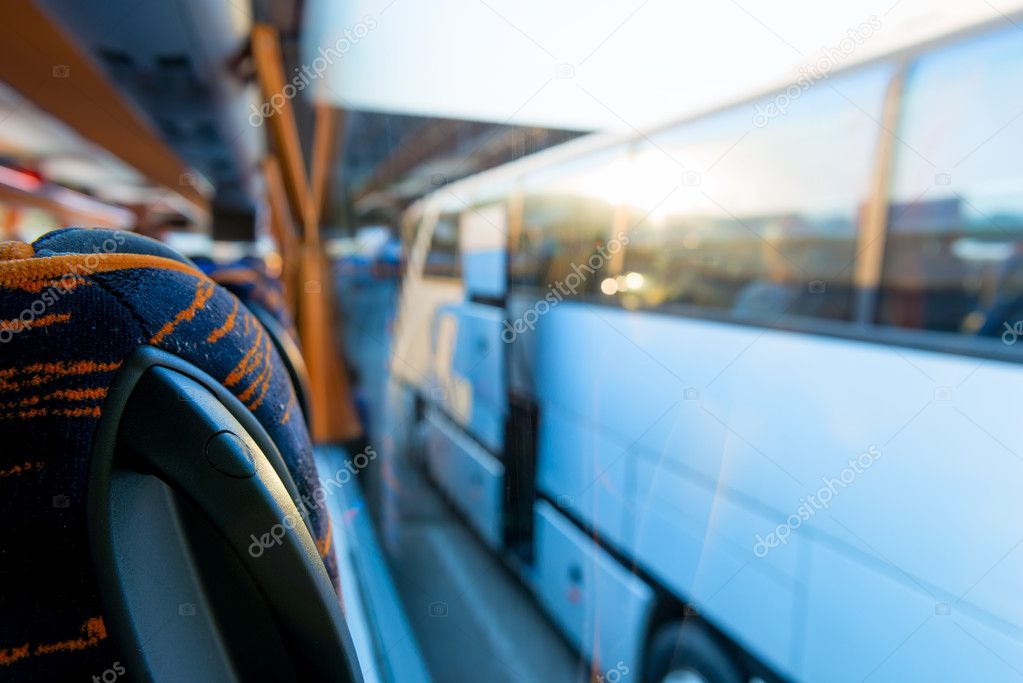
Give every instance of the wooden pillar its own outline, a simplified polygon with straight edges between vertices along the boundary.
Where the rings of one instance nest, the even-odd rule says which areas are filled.
[[[334,111],[326,105],[317,105],[313,149],[312,184],[307,176],[291,100],[285,96],[286,83],[278,36],[272,27],[257,24],[253,31],[253,56],[264,102],[269,104],[271,114],[263,119],[280,163],[280,172],[292,215],[303,226],[296,288],[298,327],[303,353],[310,372],[313,440],[317,442],[335,442],[355,439],[363,434],[356,412],[336,335],[336,323],[333,311],[333,279],[328,267],[320,234],[320,220],[331,163],[336,120]]]

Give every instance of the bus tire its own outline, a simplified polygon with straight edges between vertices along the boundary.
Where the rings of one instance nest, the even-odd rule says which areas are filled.
[[[653,637],[647,653],[644,678],[649,683],[743,683],[746,679],[741,673],[738,665],[710,630],[697,622],[688,621],[671,623],[660,628]]]

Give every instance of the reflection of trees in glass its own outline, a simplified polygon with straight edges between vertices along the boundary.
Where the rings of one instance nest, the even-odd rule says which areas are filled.
[[[1023,123],[1018,116],[1023,107],[1023,44],[1014,28],[982,35],[941,48],[921,57],[911,66],[906,81],[892,176],[892,198],[877,321],[904,328],[996,336],[1023,319],[1023,280],[1020,241],[1023,237],[1023,168],[1018,151],[1023,143]]]
[[[614,210],[611,204],[605,201],[576,195],[560,194],[536,194],[525,197],[521,234],[518,245],[512,255],[512,281],[516,284],[547,288],[564,279],[576,266],[582,268],[604,244],[610,231]],[[600,278],[598,273],[586,277],[580,292],[598,292]]]
[[[854,251],[854,226],[849,218],[832,216],[816,218],[792,214],[741,218],[693,217],[666,221],[661,227],[641,226],[633,235],[626,250],[623,271],[643,274],[644,288],[640,296],[646,306],[677,303],[727,310],[740,317],[757,317],[786,314],[810,314],[836,318],[849,317],[848,297]]]

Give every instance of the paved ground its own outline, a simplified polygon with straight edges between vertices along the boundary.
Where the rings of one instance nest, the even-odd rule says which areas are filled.
[[[531,595],[448,508],[435,491],[411,468],[399,473],[402,494],[395,519],[398,528],[390,530],[391,564],[396,585],[428,666],[436,681],[457,683],[463,681],[581,683],[587,680],[584,665],[541,613]]]

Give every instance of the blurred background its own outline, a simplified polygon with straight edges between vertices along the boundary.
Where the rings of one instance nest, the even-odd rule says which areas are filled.
[[[916,410],[913,397],[901,396],[858,422],[840,398],[808,388],[819,381],[861,399],[844,369],[869,366],[875,380],[903,376],[858,350],[862,341],[913,350],[896,365],[933,393],[968,381],[974,358],[1018,365],[1023,217],[1023,2],[1012,0],[865,0],[858,2],[731,0],[714,4],[661,0],[525,2],[490,0],[12,0],[0,30],[0,239],[31,240],[60,225],[122,227],[164,241],[200,263],[250,262],[279,284],[310,367],[314,439],[384,455],[359,475],[360,495],[350,501],[351,547],[379,562],[358,570],[388,577],[375,596],[378,676],[395,680],[506,681],[958,680],[1016,680],[1023,665],[1019,608],[998,596],[967,605],[970,655],[941,659],[963,645],[957,631],[920,636],[920,648],[899,648],[917,632],[901,616],[856,622],[844,585],[883,602],[886,581],[924,588],[923,614],[953,603],[1006,550],[1007,536],[982,547],[986,564],[956,573],[948,556],[903,557],[902,536],[870,516],[897,494],[881,485],[841,494],[853,517],[872,521],[858,532],[818,518],[800,550],[795,542],[747,570],[762,538],[847,460],[883,438],[864,428]],[[830,584],[812,573],[809,546],[821,540],[885,575]],[[691,399],[718,422],[716,436],[682,418],[692,442],[653,418]],[[673,315],[733,324],[750,336],[731,338],[714,326],[684,333],[667,326]],[[721,455],[721,461],[679,458],[677,483],[659,469],[677,444]],[[828,350],[758,340],[767,330],[831,340]],[[907,453],[937,452],[953,439],[937,428],[907,447]],[[734,449],[783,453],[777,468],[748,467]],[[796,407],[832,431],[785,423],[779,406]],[[1012,453],[1020,439],[1007,416],[989,432]],[[564,299],[599,308],[585,325],[567,307],[545,314]],[[919,353],[957,354],[955,370],[936,369]],[[929,484],[936,501],[958,485],[951,476]],[[815,572],[839,577],[841,564],[816,556]],[[624,465],[652,438],[650,465]],[[920,546],[934,549],[941,534],[913,528]],[[959,454],[993,448],[983,438],[958,444]]]

